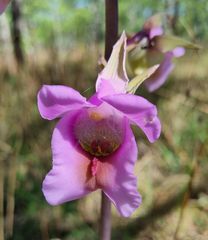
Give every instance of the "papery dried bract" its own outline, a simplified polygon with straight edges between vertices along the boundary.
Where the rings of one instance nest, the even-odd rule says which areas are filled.
[[[123,33],[120,38],[114,46],[113,49],[112,53],[105,67],[99,75],[96,85],[97,92],[99,88],[101,83],[102,79],[104,79],[110,82],[116,93],[117,92],[125,92],[125,89],[129,81],[126,71],[125,67],[126,59],[126,37],[125,33]]]

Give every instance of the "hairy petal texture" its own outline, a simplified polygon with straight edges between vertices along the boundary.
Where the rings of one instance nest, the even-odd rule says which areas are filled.
[[[0,0],[0,14],[2,14],[5,10],[10,1],[11,0]]]
[[[157,116],[157,111],[156,106],[152,104],[144,98],[130,94],[115,94],[117,95],[106,96],[102,98],[103,100],[104,101],[111,105],[124,114],[128,119],[132,121],[141,128],[147,137],[150,142],[153,142],[159,138],[161,130],[161,126],[159,118]]]
[[[174,67],[174,63],[173,65],[172,60],[175,57],[179,57],[183,56],[185,52],[184,48],[180,47],[176,47],[178,48],[175,48],[171,51],[167,52],[164,54],[164,58],[159,67],[148,79],[144,82],[146,87],[147,87],[148,91],[152,92],[156,90],[162,86],[164,84]]]
[[[89,179],[88,170],[91,161],[84,152],[80,149],[73,136],[73,127],[75,119],[77,112],[72,112],[66,115],[59,121],[54,130],[52,138],[53,167],[44,180],[42,189],[45,197],[49,204],[56,205],[79,198],[85,195],[93,189],[88,186],[94,185],[93,179]]]
[[[80,93],[73,89],[69,87],[58,85],[48,86],[50,85],[44,85],[40,90],[38,94],[38,108],[41,115],[44,119],[52,120],[58,117],[60,117],[67,112],[73,110],[79,109],[86,106],[90,106],[90,105],[83,96],[80,95]]]
[[[131,215],[136,208],[138,208],[141,202],[141,197],[137,189],[137,180],[133,172],[134,168],[135,161],[137,160],[137,146],[136,142],[129,125],[128,121],[126,121],[125,131],[125,138],[123,143],[117,151],[102,161],[100,161],[100,165],[97,174],[97,179],[98,185],[102,188],[105,193],[111,200],[119,212],[122,216],[127,217]]]

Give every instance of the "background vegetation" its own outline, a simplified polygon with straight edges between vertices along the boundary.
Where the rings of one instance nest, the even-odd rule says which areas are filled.
[[[0,235],[4,229],[5,238],[18,240],[27,239],[39,240],[56,239],[78,240],[87,239],[98,239],[99,197],[99,192],[92,194],[88,197],[56,207],[49,206],[44,199],[41,190],[42,181],[51,165],[51,156],[50,141],[55,122],[44,121],[39,115],[36,103],[36,95],[42,84],[64,84],[75,88],[87,97],[93,93],[97,72],[97,61],[103,53],[104,25],[104,0],[52,0],[48,1],[36,0],[13,0],[12,4],[0,18]],[[148,0],[119,0],[120,14],[120,33],[124,28],[129,35],[140,29],[146,19],[157,12],[167,12],[173,16],[167,24],[169,31],[202,45],[203,49],[197,52],[187,51],[186,56],[177,61],[175,70],[164,87],[152,94],[147,93],[142,87],[136,92],[157,104],[163,127],[161,138],[154,144],[149,144],[140,130],[135,130],[139,148],[139,153],[136,171],[139,177],[139,189],[143,197],[143,204],[130,219],[120,218],[117,213],[113,211],[113,240],[148,239],[162,240],[177,239],[185,240],[191,239],[204,240],[208,239],[208,190],[207,186],[208,178],[208,165],[207,161],[208,145],[208,125],[207,118],[208,110],[207,81],[208,71],[207,67],[208,55],[206,48],[208,33],[207,20],[208,1],[204,0],[166,0],[162,1]]]

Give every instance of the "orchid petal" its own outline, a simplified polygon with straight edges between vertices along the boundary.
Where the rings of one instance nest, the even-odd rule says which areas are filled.
[[[179,58],[177,57],[182,57],[185,53],[185,49],[182,47],[177,47],[175,48],[171,51],[173,55],[173,56]]]
[[[172,59],[173,55],[168,53],[166,53],[164,59],[157,70],[154,74],[150,76],[151,77],[144,82],[146,83],[144,83],[149,92],[152,92],[156,90],[161,86],[164,84],[172,70],[173,70],[174,66],[173,62],[172,64]]]
[[[0,14],[2,14],[5,10],[10,1],[11,0],[1,0],[0,3]]]
[[[96,93],[92,95],[88,100],[88,102],[96,106],[99,106],[102,102],[98,97],[98,93]]]
[[[96,82],[96,91],[99,91],[101,86],[102,80],[106,80],[110,82],[114,89],[117,93],[123,93],[125,92],[125,88],[129,80],[127,76],[126,69],[125,70],[126,52],[126,37],[125,33],[123,33],[120,38],[114,46],[110,58],[107,63],[107,64],[100,74],[99,74],[98,78]]]
[[[103,101],[101,99],[103,96],[115,94],[116,93],[113,87],[110,82],[104,79],[102,79],[101,83],[100,83],[98,91],[92,96],[88,100],[88,102],[96,106],[99,106]]]
[[[117,95],[106,96],[101,99],[114,107],[121,112],[126,115],[128,119],[132,121],[140,127],[143,131],[147,137],[150,142],[153,142],[159,138],[161,130],[161,127],[160,122],[157,116],[157,110],[155,106],[145,99],[141,97],[130,94],[115,94]]]
[[[74,121],[76,114],[74,112],[64,116],[58,123],[54,130],[52,138],[53,167],[44,180],[42,189],[45,197],[49,204],[56,205],[79,198],[87,194],[91,190],[88,186],[90,179],[88,179],[88,167],[90,163],[90,159],[87,158],[82,151],[80,151],[74,138],[73,137],[73,129]]]
[[[129,123],[126,123],[126,130],[124,142],[116,152],[105,160],[101,161],[99,169],[97,173],[99,178],[97,179],[98,183],[107,196],[108,196],[122,216],[127,217],[131,215],[136,208],[138,208],[141,203],[141,197],[137,189],[137,180],[133,172],[135,162],[137,159],[137,145],[134,137],[130,128]]]
[[[40,90],[38,94],[38,108],[41,115],[44,119],[46,119],[51,120],[61,116],[68,111],[78,109],[83,107],[89,105],[86,101],[86,100],[87,99],[82,96],[75,90],[69,87],[58,85],[48,86],[50,85],[44,85]]]
[[[110,84],[112,83],[104,79],[102,79],[100,83],[99,88],[97,90],[97,94],[98,98],[102,98],[103,96],[115,94],[117,92],[114,89],[112,84]],[[100,77],[101,79],[101,76],[97,77],[99,78]]]
[[[178,47],[174,49],[173,50],[166,53],[165,52],[164,58],[158,69],[144,82],[146,83],[144,83],[149,92],[152,92],[156,90],[164,84],[174,67],[174,65],[172,62],[173,57],[180,57],[184,55],[185,51],[185,49],[181,47]]]
[[[154,27],[150,29],[149,32],[149,38],[152,39],[157,36],[161,36],[163,34],[163,30],[162,27]]]

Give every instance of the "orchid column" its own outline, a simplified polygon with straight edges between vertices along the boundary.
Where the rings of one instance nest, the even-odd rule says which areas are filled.
[[[113,47],[113,46],[116,42],[118,37],[118,0],[105,0],[105,25],[106,29],[105,38],[105,58],[107,62],[109,60]],[[100,239],[103,240],[110,240],[111,236],[111,203],[107,196],[106,196],[104,192],[102,192],[101,212],[100,233]]]

